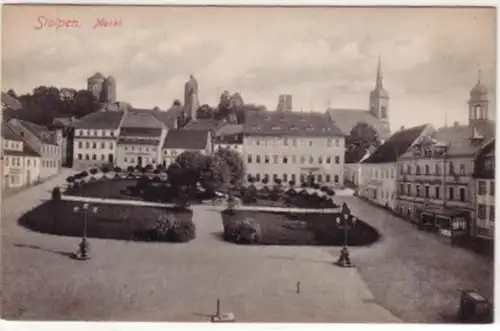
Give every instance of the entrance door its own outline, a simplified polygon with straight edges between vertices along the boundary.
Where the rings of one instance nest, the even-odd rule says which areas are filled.
[[[114,155],[110,153],[109,155],[108,153],[108,161],[110,164],[114,164],[113,156]]]
[[[28,185],[31,184],[31,175],[30,170],[27,170],[26,183],[24,184]]]
[[[138,156],[137,159],[137,165],[142,166],[142,156]]]

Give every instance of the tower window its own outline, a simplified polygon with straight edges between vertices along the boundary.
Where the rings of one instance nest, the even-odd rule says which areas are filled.
[[[382,106],[381,109],[381,118],[385,119],[386,117],[387,119],[387,110],[386,106]]]

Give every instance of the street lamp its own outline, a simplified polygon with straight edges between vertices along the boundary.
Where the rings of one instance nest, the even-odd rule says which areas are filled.
[[[357,219],[351,215],[351,212],[349,208],[346,203],[343,203],[341,212],[340,216],[337,216],[336,220],[337,226],[344,230],[344,246],[341,251],[341,254],[336,264],[341,267],[352,267],[349,255],[347,239],[347,234],[349,230],[355,226]]]
[[[84,212],[84,226],[82,239],[79,245],[79,248],[76,254],[76,258],[82,260],[86,260],[90,258],[89,254],[89,244],[87,240],[88,213],[89,211],[95,214],[98,212],[98,207],[88,208],[90,207],[88,203],[84,203],[81,208],[79,206],[75,206],[73,210],[75,213],[80,212]]]

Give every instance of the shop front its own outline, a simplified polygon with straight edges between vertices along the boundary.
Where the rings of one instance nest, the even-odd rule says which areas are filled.
[[[418,211],[419,219],[419,225],[421,229],[436,233],[445,238],[448,238],[453,241],[457,240],[458,241],[468,237],[469,231],[468,233],[469,228],[470,218],[468,211],[458,210],[449,208],[437,207],[427,207]]]

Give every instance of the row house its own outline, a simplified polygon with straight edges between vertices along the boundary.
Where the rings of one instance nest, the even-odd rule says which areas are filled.
[[[62,165],[61,159],[62,151],[62,130],[51,131],[47,128],[27,121],[16,119],[10,119],[9,124],[24,141],[41,156],[39,175],[41,180],[51,177],[59,173]]]
[[[495,140],[491,139],[477,154],[474,161],[474,171],[473,175],[476,194],[475,195],[475,216],[472,223],[472,237],[479,239],[484,239],[490,241],[494,240],[495,218]]]
[[[476,194],[475,183],[472,179],[474,168],[474,156],[485,142],[485,136],[492,136],[491,125],[484,121],[483,125],[460,125],[456,123],[451,127],[440,128],[436,132],[426,139],[422,139],[411,151],[401,157],[401,161],[398,166],[399,172],[398,212],[413,222],[437,232],[446,237],[454,237],[470,235],[471,223],[475,209],[475,198]]]
[[[429,134],[434,129],[429,124],[406,129],[403,128],[394,134],[361,163],[362,172],[361,174],[362,178],[359,190],[359,194],[366,199],[376,204],[395,211],[397,204],[398,162],[401,156],[405,154],[420,138]]]
[[[142,166],[151,165],[155,167],[162,162],[161,157],[162,157],[161,148],[167,134],[168,129],[165,125],[150,114],[139,112],[134,112],[130,111],[126,115],[124,120],[121,126],[119,138],[117,143],[116,164],[123,168],[130,166]]]
[[[260,181],[266,180],[271,183],[278,178],[285,183],[292,183],[299,185],[304,182],[313,182],[328,186],[342,187],[344,183],[344,156],[345,134],[332,123],[324,114],[314,113],[274,112],[261,111],[259,112],[247,112],[243,133],[243,158],[247,171],[247,180],[253,179]]]
[[[227,124],[218,129],[215,134],[213,141],[214,141],[214,150],[215,152],[221,149],[227,149],[232,150],[237,152],[241,155],[243,155],[243,130],[244,126],[240,124]]]
[[[14,188],[34,184],[41,180],[40,174],[41,160],[41,156],[27,143],[23,139],[9,123],[3,121],[1,130],[2,138],[2,189],[7,188]]]
[[[213,150],[211,133],[210,131],[177,129],[175,130],[170,130],[165,139],[163,146],[163,164],[166,168],[171,165],[179,155],[186,151],[199,152],[204,155],[209,155]]]

